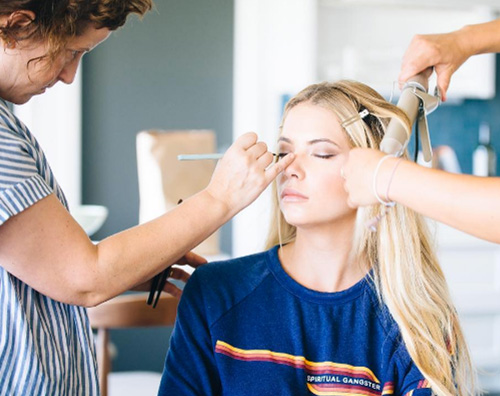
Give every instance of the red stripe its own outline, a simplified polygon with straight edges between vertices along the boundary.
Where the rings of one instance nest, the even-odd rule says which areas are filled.
[[[326,374],[350,376],[354,375],[373,381],[372,377],[366,373],[348,369],[325,367],[317,367],[309,365],[302,361],[298,361],[285,357],[273,356],[267,353],[240,353],[224,346],[218,345],[215,347],[216,352],[245,361],[257,361],[276,362],[290,366],[295,368],[299,368],[303,369],[309,373],[320,374]]]

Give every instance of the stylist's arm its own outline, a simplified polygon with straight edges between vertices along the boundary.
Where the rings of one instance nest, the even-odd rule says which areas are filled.
[[[375,179],[375,171],[384,154],[379,151],[371,149],[352,149],[344,167],[345,187],[349,195],[349,202],[352,207],[378,204],[374,189],[379,196],[406,206],[428,217],[475,236],[496,243],[500,243],[500,177],[475,177],[470,175],[454,174],[426,168],[405,160],[396,166],[396,159],[383,160]],[[444,34],[418,35],[414,37],[404,55],[399,80],[402,82],[430,67],[434,68],[443,100],[446,100],[446,94],[452,75],[470,56],[483,53],[500,52],[500,18],[489,22],[466,26],[456,31]]]
[[[256,134],[247,133],[236,140],[219,163],[207,188],[188,199],[171,211],[157,219],[109,237],[96,245],[91,242],[83,230],[54,195],[50,195],[12,218],[0,227],[0,261],[6,270],[41,293],[59,301],[82,306],[94,306],[149,279],[180,258],[188,251],[195,247],[241,210],[251,203],[292,160],[291,155],[272,165],[273,157],[263,142],[258,142]]]
[[[500,178],[487,178],[461,174],[453,174],[439,170],[426,168],[408,160],[403,160],[399,164],[397,158],[390,158],[382,162],[376,174],[374,173],[385,154],[375,149],[351,149],[343,168],[344,186],[348,194],[348,202],[351,207],[357,207],[378,204],[374,189],[381,198],[404,205],[423,215],[488,241],[500,243],[500,233],[498,225],[500,221]]]

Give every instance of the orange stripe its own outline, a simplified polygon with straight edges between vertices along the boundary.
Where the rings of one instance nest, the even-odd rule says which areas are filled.
[[[320,362],[313,362],[308,360],[302,356],[296,356],[284,353],[274,352],[267,350],[246,350],[235,347],[225,342],[218,340],[215,347],[216,352],[229,352],[232,356],[237,356],[243,359],[253,359],[257,360],[266,359],[276,361],[288,362],[292,365],[300,367],[305,367],[313,371],[326,370],[337,372],[347,373],[351,375],[366,376],[374,382],[381,383],[371,370],[365,367],[336,363],[330,361]]]
[[[384,386],[382,392],[382,396],[385,395],[390,395],[394,394],[394,387],[392,382],[386,382]]]

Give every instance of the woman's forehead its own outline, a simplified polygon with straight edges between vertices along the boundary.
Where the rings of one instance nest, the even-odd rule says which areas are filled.
[[[111,33],[109,29],[103,28],[97,29],[92,25],[88,25],[81,34],[71,39],[68,43],[68,47],[89,51],[96,47],[99,44],[107,39]]]
[[[281,135],[290,139],[303,139],[307,140],[328,138],[337,140],[346,138],[337,116],[333,111],[322,106],[308,103],[303,103],[292,108],[288,113],[284,121]]]

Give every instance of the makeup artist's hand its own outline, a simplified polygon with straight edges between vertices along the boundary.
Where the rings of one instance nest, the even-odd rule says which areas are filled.
[[[173,265],[187,265],[195,269],[207,263],[206,259],[193,252],[188,252],[180,259]],[[185,283],[189,280],[190,274],[181,268],[177,267],[173,267],[170,275],[169,280],[173,280],[172,279],[181,281]],[[178,298],[180,298],[182,294],[182,290],[177,286],[171,282],[167,281],[164,286],[163,291],[168,293]],[[133,291],[150,291],[152,279],[148,281],[134,287]]]
[[[380,151],[373,149],[354,148],[349,151],[346,161],[341,170],[341,175],[344,179],[344,187],[348,195],[348,205],[353,208],[370,205],[379,203],[373,192],[373,181],[374,173],[378,163],[386,154]],[[388,160],[381,165],[383,165],[379,171],[377,179],[377,186],[385,186],[384,181],[389,178],[386,174],[386,168],[392,168],[387,165]],[[380,196],[385,195],[379,190],[377,190]]]
[[[237,213],[255,200],[263,191],[293,160],[293,155],[287,155],[279,161],[273,164],[274,156],[268,151],[267,146],[264,142],[259,142],[256,133],[250,132],[239,137],[226,152],[224,156],[218,163],[211,180],[206,190],[215,198],[226,205],[232,215]]]

